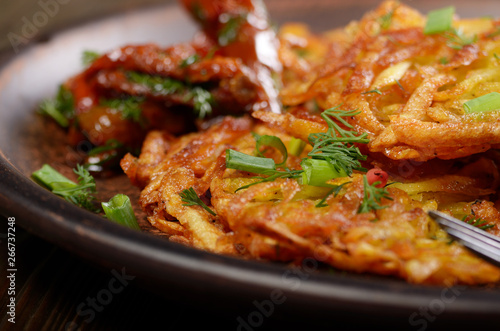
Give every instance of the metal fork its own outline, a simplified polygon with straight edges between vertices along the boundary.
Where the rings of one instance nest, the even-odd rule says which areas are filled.
[[[448,234],[458,242],[476,253],[493,264],[500,266],[500,237],[495,236],[490,234],[485,231],[459,220],[444,213],[436,211],[428,211],[429,216],[436,220]]]

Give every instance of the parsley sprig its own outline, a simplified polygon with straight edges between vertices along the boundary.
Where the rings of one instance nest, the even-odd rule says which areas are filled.
[[[191,85],[169,77],[164,77],[129,71],[127,75],[130,81],[144,86],[150,90],[152,94],[162,96],[177,94],[184,94],[184,102],[192,101],[194,110],[198,117],[203,119],[204,118],[212,113],[215,100],[209,91],[199,86],[191,86]]]
[[[78,206],[97,213],[100,210],[92,203],[95,199],[96,188],[96,184],[94,179],[87,169],[80,165],[77,165],[76,169],[73,170],[76,175],[78,175],[78,184],[72,181],[47,164],[41,166],[43,167],[32,174],[33,178],[51,190],[55,194]]]
[[[144,97],[130,96],[125,98],[119,99],[102,99],[100,102],[101,105],[118,110],[120,111],[123,119],[127,119],[138,123],[143,124],[142,110],[141,106],[144,101]]]

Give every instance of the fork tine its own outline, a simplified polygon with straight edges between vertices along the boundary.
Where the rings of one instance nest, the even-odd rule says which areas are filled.
[[[429,211],[428,214],[434,219],[440,223],[446,226],[465,231],[472,236],[476,237],[477,239],[485,241],[493,245],[499,245],[498,247],[500,248],[500,237],[492,235],[487,232],[465,222],[463,222],[455,218],[441,212],[435,211]]]
[[[500,265],[500,238],[487,233],[487,232],[480,230],[471,225],[454,218],[446,214],[434,211],[429,211],[428,214],[439,224],[443,227],[448,234],[469,249],[473,251],[493,264]]]

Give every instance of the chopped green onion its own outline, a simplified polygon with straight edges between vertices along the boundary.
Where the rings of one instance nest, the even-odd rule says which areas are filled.
[[[447,31],[452,27],[453,16],[455,12],[455,8],[452,6],[451,6],[429,12],[424,30],[424,34],[429,35],[440,33]]]
[[[487,112],[495,110],[500,110],[500,93],[496,92],[493,92],[468,101],[463,104],[464,108],[467,114],[468,113]]]
[[[273,159],[253,156],[242,153],[231,149],[226,149],[226,167],[228,168],[255,173],[263,174],[274,171],[277,168]]]
[[[307,144],[306,142],[300,139],[293,137],[292,137],[289,143],[288,149],[290,154],[298,157],[299,156],[300,156],[304,149]]]
[[[269,135],[265,135],[261,136],[253,132],[254,137],[256,141],[256,151],[257,155],[261,157],[265,157],[259,149],[263,146],[268,146],[276,148],[282,155],[282,162],[277,164],[276,163],[276,167],[281,167],[285,165],[288,157],[288,153],[286,147],[282,141],[279,137]]]
[[[45,186],[51,190],[58,190],[72,188],[76,187],[79,185],[69,179],[47,164],[45,164],[38,170],[32,173],[32,177]]]
[[[121,194],[117,194],[108,201],[110,202],[102,202],[101,204],[107,218],[117,223],[128,227],[136,230],[140,230],[138,223],[129,198],[127,195]]]
[[[307,185],[324,187],[327,186],[332,186],[326,182],[334,178],[347,177],[346,172],[342,169],[337,169],[329,162],[325,160],[319,159],[302,159],[301,165],[304,171],[302,175],[303,184]]]

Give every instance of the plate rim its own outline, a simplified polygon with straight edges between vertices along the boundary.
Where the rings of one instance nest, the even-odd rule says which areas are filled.
[[[310,273],[306,279],[301,279],[301,288],[293,289],[283,283],[283,275],[292,269],[277,264],[243,260],[239,258],[222,256],[173,243],[165,239],[127,229],[111,222],[106,222],[99,216],[74,206],[41,187],[19,171],[0,148],[0,213],[5,217],[15,217],[18,224],[29,232],[100,266],[120,268],[125,266],[142,277],[154,279],[154,283],[162,285],[158,277],[152,277],[151,272],[168,273],[172,282],[174,277],[184,277],[183,284],[204,279],[205,283],[211,286],[210,291],[221,293],[220,288],[245,290],[247,297],[266,297],[273,289],[283,290],[296,306],[309,306],[328,311],[332,308],[351,307],[355,306],[367,312],[376,305],[378,311],[385,310],[403,317],[441,296],[445,287],[439,287],[409,284],[402,280],[372,279],[367,280],[356,275],[349,277]],[[463,313],[492,316],[500,314],[500,291],[475,288],[469,288],[447,307],[442,316],[457,317]],[[0,64],[0,74],[7,69],[14,59],[40,46],[35,44]],[[94,242],[87,252],[85,243],[89,241]],[[328,302],[332,304],[330,308],[325,306]],[[408,299],[401,302],[402,297]]]

